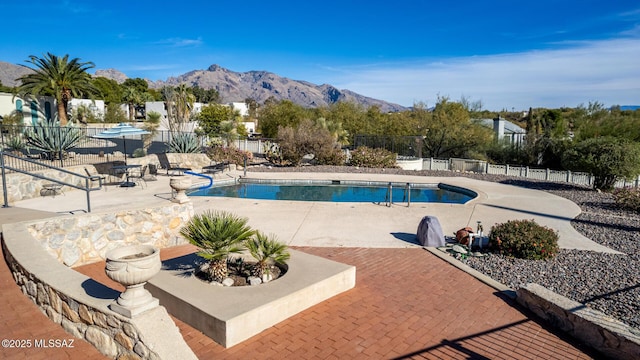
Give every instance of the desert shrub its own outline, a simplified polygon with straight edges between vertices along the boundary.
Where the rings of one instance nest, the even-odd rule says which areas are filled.
[[[351,154],[350,165],[355,166],[373,168],[391,168],[396,167],[396,162],[397,154],[382,148],[370,148],[365,146],[361,146],[352,151]]]
[[[327,151],[317,154],[318,164],[323,165],[334,165],[339,166],[343,165],[347,160],[347,156],[342,149],[338,148],[334,148],[332,149],[327,149]]]
[[[489,239],[490,248],[502,254],[518,258],[535,260],[551,258],[557,254],[558,250],[558,235],[556,231],[540,225],[533,220],[512,220],[505,223],[497,224],[492,227]]]
[[[630,188],[628,187],[626,188],[615,189],[612,193],[614,197],[616,203],[622,208],[636,212],[640,212],[640,189],[636,188]]]
[[[640,145],[635,142],[624,139],[604,136],[584,140],[578,143],[563,153],[563,158],[562,162],[565,167],[573,171],[583,171],[592,173],[595,177],[594,184],[594,188],[606,190],[611,189],[618,180],[624,178],[635,178],[640,172]]]
[[[230,164],[243,165],[244,163],[244,158],[246,157],[248,161],[253,158],[253,154],[251,152],[238,149],[234,147],[230,147],[218,145],[208,147],[205,151],[209,158],[214,161],[219,162],[229,162]]]
[[[342,156],[337,153],[341,152],[340,147],[336,140],[330,131],[316,124],[310,120],[304,120],[296,127],[281,127],[278,131],[278,143],[282,160],[296,166],[300,165],[303,158],[307,155],[313,155],[313,161],[320,165],[343,165]]]

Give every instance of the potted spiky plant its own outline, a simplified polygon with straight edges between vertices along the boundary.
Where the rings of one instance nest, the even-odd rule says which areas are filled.
[[[196,215],[180,230],[180,234],[184,237],[192,244],[199,248],[198,255],[203,258],[209,261],[208,268],[203,269],[209,279],[218,282],[222,282],[228,275],[228,271],[227,262],[229,254],[236,253],[240,253],[244,248],[244,243],[256,233],[247,225],[248,219],[223,211],[208,211]]]
[[[258,231],[254,236],[246,241],[246,245],[247,249],[250,253],[257,261],[251,272],[253,276],[260,278],[264,283],[269,281],[273,278],[270,271],[271,265],[278,264],[284,265],[290,257],[290,254],[287,250],[287,246],[277,240],[276,236],[272,234],[268,236],[263,233]]]

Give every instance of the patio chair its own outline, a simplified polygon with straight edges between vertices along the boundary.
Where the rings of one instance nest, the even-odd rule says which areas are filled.
[[[149,165],[145,165],[140,168],[140,169],[138,173],[134,173],[130,175],[129,174],[129,179],[137,184],[139,184],[143,189],[146,184],[146,181],[144,177],[145,177],[148,166]]]
[[[99,188],[100,187],[104,187],[105,191],[107,190],[106,186],[102,186],[106,183],[106,177],[99,174],[90,172],[88,168],[85,167],[84,169],[90,181],[91,186],[93,189],[93,185],[97,180]]]

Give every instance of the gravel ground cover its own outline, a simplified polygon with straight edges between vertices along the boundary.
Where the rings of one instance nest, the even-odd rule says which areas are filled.
[[[491,175],[442,171],[407,171],[399,169],[376,169],[329,166],[277,167],[260,166],[250,168],[249,171],[288,172],[320,172],[381,173],[448,177],[461,176],[487,181],[491,181],[545,191],[568,199],[580,206],[582,212],[572,223],[575,229],[591,240],[620,252],[620,255],[586,251],[562,249],[553,260],[535,261],[509,258],[496,254],[465,260],[468,265],[512,289],[516,289],[527,283],[537,283],[557,293],[618,319],[635,328],[640,329],[640,214],[624,210],[617,207],[612,196],[608,193],[594,191],[585,187],[496,175]]]

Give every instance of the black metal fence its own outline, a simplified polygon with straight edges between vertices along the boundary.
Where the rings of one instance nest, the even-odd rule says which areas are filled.
[[[362,146],[366,146],[372,148],[383,148],[399,155],[400,156],[422,158],[423,140],[422,136],[398,136],[376,135],[355,135],[353,146],[355,148]]]
[[[146,154],[157,154],[166,153],[169,149],[168,144],[173,136],[168,130],[157,131],[150,135],[129,136],[120,138],[100,139],[92,137],[108,129],[107,127],[77,127],[0,125],[0,146],[4,151],[45,162],[58,167],[118,161],[124,160],[125,156],[130,157],[147,142]],[[198,138],[202,146],[206,145],[208,138]],[[28,141],[28,136],[39,141]]]

